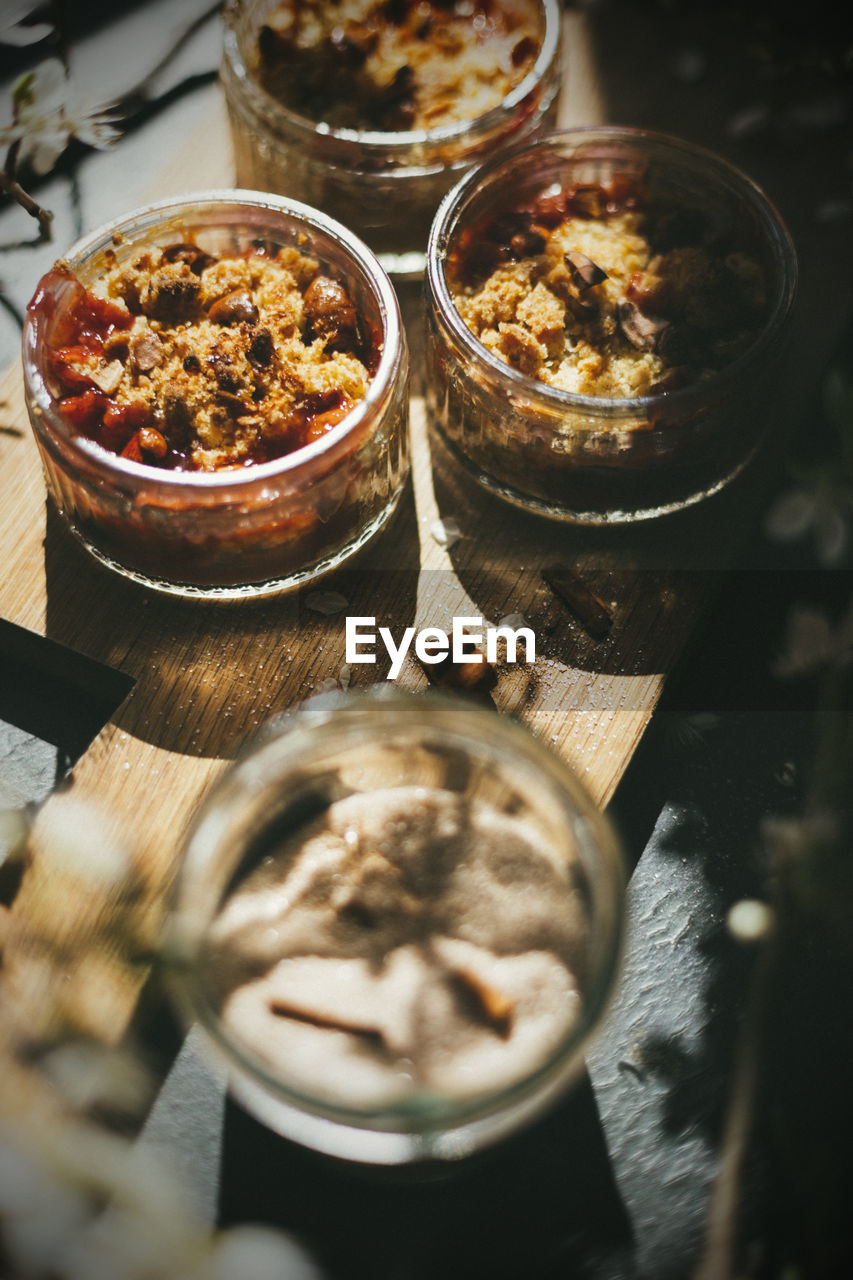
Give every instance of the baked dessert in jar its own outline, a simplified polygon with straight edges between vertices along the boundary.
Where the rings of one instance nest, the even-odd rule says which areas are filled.
[[[316,576],[350,554],[385,523],[395,504],[406,472],[407,354],[394,292],[372,255],[333,222],[288,201],[237,192],[200,194],[131,215],[85,241],[43,277],[30,305],[24,343],[28,404],[51,492],[74,532],[106,563],[163,591],[230,597],[281,591]]]
[[[263,88],[277,101],[321,124],[363,132],[394,132],[451,127],[483,115],[500,105],[533,69],[544,39],[544,14],[538,0],[455,0],[450,4],[432,0],[349,0],[331,5],[321,0],[278,0],[259,29],[252,69]]]
[[[561,75],[560,7],[556,0],[451,0],[343,0],[331,6],[319,0],[232,0],[226,7],[222,78],[231,121],[239,183],[283,192],[330,212],[365,239],[393,275],[415,275],[423,270],[429,225],[442,196],[470,166],[510,139],[525,137],[554,122]]]
[[[786,328],[795,285],[796,259],[787,229],[763,193],[724,161],[677,139],[613,127],[562,131],[506,154],[473,176],[444,202],[431,239],[428,296],[429,395],[436,424],[453,449],[485,484],[515,502],[561,518],[593,523],[633,520],[681,508],[718,490],[745,466],[762,435],[761,396]]]
[[[614,834],[572,773],[519,725],[447,695],[408,695],[386,689],[367,694],[325,695],[268,727],[207,800],[185,842],[168,931],[175,994],[185,1015],[203,1028],[208,1048],[225,1064],[234,1093],[266,1124],[304,1144],[356,1161],[392,1164],[457,1158],[512,1131],[551,1104],[574,1080],[619,972],[625,875]]]

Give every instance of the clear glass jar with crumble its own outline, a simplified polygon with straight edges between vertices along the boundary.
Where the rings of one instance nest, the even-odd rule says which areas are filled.
[[[517,506],[580,525],[633,522],[680,510],[718,492],[746,467],[772,425],[768,396],[788,332],[797,274],[794,246],[778,211],[753,181],[724,160],[681,139],[630,128],[606,126],[560,130],[506,151],[463,179],[443,203],[431,232],[427,272],[426,395],[432,422],[457,458],[483,486]]]
[[[524,727],[470,701],[379,686],[368,693],[322,694],[267,729],[222,780],[198,814],[184,847],[166,934],[175,995],[186,1018],[202,1029],[209,1051],[225,1069],[234,1095],[268,1127],[311,1148],[362,1164],[402,1165],[459,1159],[526,1125],[561,1096],[582,1070],[584,1052],[603,1019],[619,973],[624,925],[624,865],[616,834],[571,770]]]
[[[332,64],[318,68],[319,85],[311,103],[284,102],[264,85],[259,50],[279,11],[293,7],[290,0],[229,0],[224,11],[225,32],[221,76],[231,123],[238,185],[285,194],[328,212],[363,237],[392,276],[417,278],[423,271],[430,224],[442,197],[464,173],[503,144],[529,137],[555,123],[562,68],[560,0],[520,0],[506,9],[530,14],[537,31],[534,43],[526,36],[500,57],[512,73],[515,59],[524,73],[499,102],[480,105],[478,92],[505,72],[496,66],[492,75],[477,71],[478,93],[468,93],[466,81],[451,96],[456,118],[441,116],[438,125],[420,120],[415,128],[398,112],[368,112],[371,118],[342,124],[324,121],[335,82],[359,70],[364,54],[364,24],[355,23],[356,35],[332,23],[332,13],[319,20],[312,12],[324,13],[322,3],[302,6],[315,21],[330,23],[320,47],[337,51]],[[416,4],[386,5],[364,0],[371,13],[370,48],[379,28],[411,27]],[[492,25],[492,0],[474,6],[430,5],[443,20],[464,9],[464,22]],[[406,62],[376,94],[397,107],[413,73]],[[413,35],[419,57],[430,48],[429,35]],[[372,11],[402,9],[393,20],[372,16]],[[304,63],[306,52],[301,44],[292,56]]]
[[[70,531],[106,566],[162,593],[224,601],[283,593],[332,571],[380,532],[393,514],[408,473],[408,352],[397,299],[387,275],[357,237],[322,214],[284,198],[234,190],[202,192],[162,201],[124,216],[79,241],[42,281],[30,306],[22,342],[26,400],[50,495]],[[347,308],[352,340],[339,364],[349,380],[345,395],[337,384],[333,337],[319,312],[311,322],[306,299],[313,280],[321,308],[330,289]],[[115,275],[124,294],[114,301],[97,295]],[[218,448],[202,448],[197,431],[225,442]],[[357,345],[365,363],[348,352]]]

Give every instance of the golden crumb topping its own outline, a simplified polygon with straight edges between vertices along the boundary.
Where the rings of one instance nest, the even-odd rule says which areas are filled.
[[[706,223],[701,212],[647,203],[633,195],[619,198],[584,187],[543,198],[526,209],[502,214],[476,229],[469,228],[447,266],[453,302],[467,326],[489,351],[519,371],[566,392],[605,397],[637,397],[664,391],[704,378],[731,361],[755,340],[766,313],[765,275],[757,259]]]
[[[532,69],[543,39],[542,9],[537,0],[459,0],[449,3],[427,0],[284,0],[269,16],[259,33],[254,70],[267,92],[297,112],[336,127],[390,131],[437,128],[476,118],[497,106]]]
[[[376,357],[344,284],[323,272],[317,260],[288,246],[272,256],[260,252],[216,258],[190,243],[148,249],[106,271],[88,291],[79,286],[77,339],[54,352],[53,363],[65,396],[61,405],[75,425],[111,450],[139,461],[180,469],[211,471],[269,460],[313,442],[339,423],[365,394],[370,378],[368,364]]]

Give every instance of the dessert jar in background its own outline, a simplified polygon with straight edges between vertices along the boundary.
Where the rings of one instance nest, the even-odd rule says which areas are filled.
[[[408,352],[396,297],[386,274],[364,244],[330,218],[293,201],[248,191],[210,191],[169,199],[119,218],[83,239],[43,278],[29,309],[23,337],[25,396],[50,495],[67,526],[103,564],[160,592],[217,599],[242,599],[293,589],[339,566],[383,528],[393,512],[407,476]],[[283,396],[299,372],[301,390],[285,404]],[[98,298],[109,278],[122,296]]]
[[[364,238],[392,275],[418,277],[423,271],[430,224],[442,197],[468,168],[486,158],[495,148],[554,125],[561,78],[561,7],[557,0],[521,0],[505,9],[522,32],[507,45],[502,7],[488,3],[460,6],[404,0],[393,5],[364,0],[357,13],[366,19],[345,25],[332,6],[316,3],[296,6],[293,0],[229,0],[224,12],[225,30],[221,75],[231,123],[238,184],[291,195],[331,214]],[[459,56],[459,83],[448,88],[442,81],[440,100],[424,113],[416,109],[422,66],[427,95],[436,77],[429,64],[431,51],[441,58],[440,78],[453,66],[455,36],[446,27],[463,23],[477,34],[474,52],[465,41]],[[508,88],[503,98],[493,103],[483,90],[506,81]],[[488,67],[493,28],[498,62]],[[298,11],[302,26],[291,36],[293,13]],[[348,103],[357,102],[355,124]]]
[[[680,510],[718,491],[744,468],[773,424],[767,398],[787,333],[796,282],[796,257],[790,237],[776,209],[754,182],[723,159],[680,139],[634,129],[609,126],[560,130],[504,152],[464,178],[443,202],[431,231],[427,271],[427,401],[432,421],[457,458],[485,487],[512,503],[554,518],[585,524],[629,522]]]
[[[166,952],[177,1000],[187,1018],[202,1027],[210,1053],[226,1068],[233,1094],[268,1127],[309,1147],[358,1163],[394,1165],[461,1158],[522,1126],[553,1102],[577,1077],[591,1036],[601,1022],[619,970],[624,914],[624,861],[614,832],[571,771],[524,727],[462,700],[376,689],[371,694],[321,695],[266,731],[221,780],[197,814],[184,846],[166,932]]]

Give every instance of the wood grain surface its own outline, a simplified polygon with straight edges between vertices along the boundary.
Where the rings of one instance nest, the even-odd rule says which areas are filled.
[[[540,643],[536,664],[500,668],[492,697],[498,712],[518,716],[581,775],[598,804],[606,806],[636,747],[686,640],[713,596],[714,588],[755,502],[756,478],[750,475],[704,508],[667,521],[665,526],[583,532],[514,511],[480,491],[430,437],[419,387],[420,292],[400,289],[416,373],[411,405],[413,475],[393,524],[356,564],[323,584],[345,595],[348,608],[327,617],[310,609],[310,593],[244,605],[211,605],[156,596],[102,568],[70,537],[46,501],[38,456],[26,417],[18,368],[9,371],[1,387],[0,466],[14,481],[0,510],[0,617],[125,674],[133,687],[62,785],[41,808],[34,827],[30,862],[14,906],[4,964],[5,982],[35,1011],[55,976],[38,941],[47,932],[67,943],[66,992],[75,1022],[108,1039],[120,1035],[132,1011],[139,972],[123,967],[121,930],[109,927],[127,909],[127,883],[107,878],[82,892],[69,891],[49,852],[56,833],[78,822],[81,801],[102,815],[90,838],[127,849],[151,931],[156,929],[183,831],[205,791],[265,719],[338,679],[344,659],[344,614],[374,615],[397,634],[407,624],[448,626],[453,615],[482,615],[488,623],[520,611],[535,629]],[[214,88],[203,130],[177,144],[152,179],[151,197],[233,182],[224,106]],[[605,114],[586,26],[575,15],[569,22],[567,89],[561,115],[575,123],[597,121]],[[541,569],[555,566],[577,572],[613,614],[613,624],[605,638],[596,638],[541,577]],[[463,535],[452,548],[441,548],[430,531],[437,518],[455,518]],[[408,659],[398,683],[412,690],[427,687],[423,671]],[[353,687],[385,678],[381,657],[377,666],[353,667]],[[77,942],[98,938],[78,954]]]

